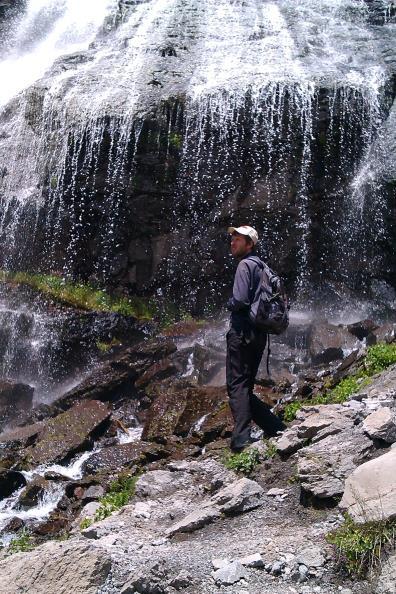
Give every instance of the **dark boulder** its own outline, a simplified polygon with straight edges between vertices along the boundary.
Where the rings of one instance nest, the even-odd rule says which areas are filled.
[[[7,533],[15,533],[22,529],[25,525],[25,522],[20,518],[16,516],[9,521],[3,529],[2,532],[6,534]]]
[[[2,468],[0,468],[0,499],[7,498],[18,489],[26,485],[26,480],[24,476],[19,472]]]
[[[130,397],[135,391],[135,383],[155,363],[164,359],[175,351],[176,347],[172,342],[164,340],[152,340],[142,342],[132,347],[127,348],[117,354],[109,361],[104,363],[96,369],[75,388],[55,401],[54,405],[60,409],[65,410],[75,403],[84,399],[92,399],[105,401],[116,400],[126,396]]]
[[[227,401],[227,396],[225,388],[195,386],[183,380],[173,382],[165,381],[152,386],[151,395],[153,401],[148,412],[143,432],[142,438],[150,441],[165,442],[171,435],[186,436],[199,421],[212,412],[221,404]]]
[[[344,358],[344,350],[352,350],[356,345],[356,338],[351,335],[345,327],[341,326],[337,326],[326,323],[313,324],[311,331],[308,344],[309,350],[313,365],[326,364]]]
[[[9,423],[16,420],[21,414],[21,412],[31,409],[33,400],[34,388],[28,385],[10,380],[2,380],[0,383],[0,430]]]
[[[18,499],[19,504],[24,508],[28,508],[32,507],[37,506],[40,500],[44,494],[46,490],[48,490],[50,483],[41,476],[37,476],[33,478],[23,490]]]
[[[381,325],[373,330],[368,336],[366,341],[369,346],[376,344],[380,342],[391,343],[396,340],[396,323],[387,323],[382,325]]]
[[[349,325],[348,324],[347,328],[350,333],[355,336],[360,340],[362,340],[365,338],[379,326],[369,319],[366,319]]]
[[[147,463],[169,456],[170,452],[162,446],[159,446],[151,443],[139,442],[131,442],[133,443],[123,444],[103,449],[90,457],[83,465],[84,472],[89,473],[93,473],[115,471],[127,467],[141,466]]]
[[[46,422],[35,443],[26,450],[27,458],[32,466],[54,462],[61,462],[78,452],[82,451],[91,445],[92,438],[105,431],[110,416],[110,412],[106,405],[94,400],[85,400],[75,405],[69,410],[50,419]]]

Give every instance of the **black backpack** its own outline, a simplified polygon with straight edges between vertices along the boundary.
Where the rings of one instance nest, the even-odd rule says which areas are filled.
[[[249,319],[253,326],[264,333],[278,335],[285,331],[289,324],[289,308],[288,301],[281,278],[256,256],[245,258],[255,263],[260,267],[261,271],[260,280],[249,310]],[[250,266],[251,278],[254,278]]]

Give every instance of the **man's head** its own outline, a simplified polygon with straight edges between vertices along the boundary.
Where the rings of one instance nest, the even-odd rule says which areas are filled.
[[[233,257],[238,258],[242,258],[248,255],[254,248],[258,240],[258,235],[256,230],[249,226],[245,225],[236,228],[234,227],[229,227],[227,232],[231,234],[231,252]]]

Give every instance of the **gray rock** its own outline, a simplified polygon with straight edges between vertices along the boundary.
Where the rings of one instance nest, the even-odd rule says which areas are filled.
[[[188,587],[192,582],[192,577],[187,571],[183,570],[181,570],[179,574],[174,578],[171,581],[169,585],[175,589],[176,590],[181,590]]]
[[[297,436],[297,430],[293,427],[284,432],[275,442],[276,447],[279,453],[285,455],[289,455],[294,453],[304,445],[304,440]]]
[[[24,553],[17,553],[0,562],[0,574],[1,592],[9,594],[19,594],[23,592],[30,592],[36,594],[64,594],[71,592],[78,594],[97,594],[98,590],[104,583],[109,573],[111,566],[110,557],[102,550],[96,549],[92,545],[70,540],[66,542],[48,542],[32,551]]]
[[[298,568],[298,581],[303,582],[307,580],[308,572],[309,570],[307,566],[303,564],[300,564]]]
[[[257,567],[255,568],[261,567],[259,568],[264,567],[264,562],[260,553],[256,553],[238,559],[238,560],[243,566],[250,567]]]
[[[85,492],[82,498],[84,500],[93,500],[98,499],[104,496],[105,492],[104,488],[100,485],[91,485]]]
[[[298,563],[304,565],[308,567],[320,567],[324,565],[325,561],[325,557],[321,549],[317,546],[314,545],[307,547],[298,554],[296,559]]]
[[[192,532],[205,526],[221,516],[220,511],[216,507],[206,505],[201,507],[189,514],[181,520],[170,527],[166,532],[167,536],[172,536],[177,533]]]
[[[141,476],[137,482],[135,492],[137,496],[150,498],[161,497],[172,494],[180,488],[182,487],[184,472],[160,470],[155,470],[146,473],[142,476]]]
[[[340,504],[341,509],[346,510],[356,522],[363,522],[382,519],[390,519],[396,517],[396,476],[394,470],[396,466],[396,450],[393,449],[385,454],[360,466],[347,478],[345,486],[345,491]]]
[[[277,488],[273,488],[266,492],[266,495],[272,497],[281,496],[285,494],[286,493],[285,489]]]
[[[396,442],[396,426],[395,419],[396,419],[394,411],[387,407],[382,407],[369,415],[365,420],[363,424],[363,430],[373,439],[380,439],[388,443],[392,443]]]
[[[305,440],[310,440],[319,441],[330,435],[334,435],[344,430],[347,426],[352,427],[353,425],[355,414],[353,411],[347,410],[340,405],[321,405],[314,408],[297,427],[297,434],[300,439]]]
[[[380,574],[374,590],[375,594],[395,594],[396,574],[396,554],[392,554],[384,563],[381,568]]]
[[[262,503],[264,491],[260,485],[256,482],[246,478],[242,478],[221,490],[211,498],[211,502],[218,507],[221,512],[228,514],[240,513],[257,507]]]
[[[246,570],[240,562],[234,561],[213,572],[211,574],[216,583],[220,585],[230,585],[236,583],[248,575]]]
[[[307,495],[319,498],[330,498],[342,495],[344,488],[344,481],[358,465],[364,462],[373,448],[372,441],[357,428],[349,429],[335,435],[331,435],[316,443],[304,448],[298,452],[298,475],[302,489]]]
[[[229,559],[215,558],[213,558],[212,561],[212,565],[214,570],[217,570],[221,568],[230,563]]]
[[[363,401],[367,410],[372,411],[376,410],[381,406],[387,406],[390,408],[394,408],[396,403],[396,365],[393,365],[382,373],[374,377],[370,384],[364,387],[349,398],[356,400]]]
[[[272,574],[275,575],[281,575],[282,572],[285,566],[285,562],[283,561],[276,561],[276,562],[272,564],[271,571]]]

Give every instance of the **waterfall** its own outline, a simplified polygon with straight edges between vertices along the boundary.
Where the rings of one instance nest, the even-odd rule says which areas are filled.
[[[390,199],[384,188],[384,173],[392,168],[392,151],[383,148],[394,98],[392,61],[396,10],[393,2],[354,0],[284,0],[261,2],[254,0],[87,0],[82,5],[75,0],[27,0],[1,44],[5,49],[0,65],[3,83],[0,95],[0,266],[5,269],[53,272],[131,290],[152,290],[157,286],[192,309],[221,303],[231,275],[226,253],[224,230],[230,222],[251,221],[263,237],[264,255],[286,276],[290,290],[302,301],[357,292],[368,295],[372,281],[379,277],[389,282],[389,266],[385,263],[394,232],[389,224]],[[376,239],[381,237],[381,250],[374,248]]]

